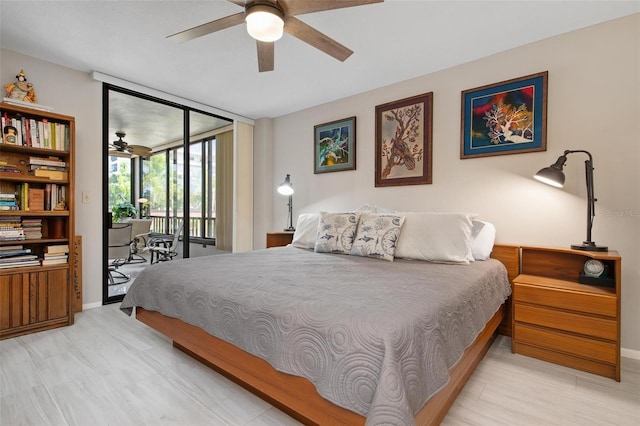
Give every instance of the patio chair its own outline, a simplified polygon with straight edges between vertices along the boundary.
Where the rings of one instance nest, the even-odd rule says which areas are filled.
[[[124,265],[130,256],[131,231],[132,225],[129,223],[115,223],[108,230],[108,285],[124,284],[130,280],[129,276],[117,270],[120,266]]]
[[[147,245],[147,242],[150,237],[150,232],[152,223],[152,219],[130,219],[124,223],[129,223],[132,225],[131,232],[132,238],[130,242],[131,251],[130,256],[126,263],[130,264],[143,263],[148,261],[142,254],[143,250]]]
[[[173,236],[156,236],[152,237],[147,241],[147,245],[144,250],[151,253],[150,262],[152,264],[163,261],[167,261],[171,260],[178,255],[177,249],[181,232],[182,233],[184,222],[181,222],[176,228]]]

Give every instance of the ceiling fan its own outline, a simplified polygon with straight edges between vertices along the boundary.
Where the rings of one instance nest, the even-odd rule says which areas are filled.
[[[146,147],[141,145],[130,145],[122,139],[126,136],[126,133],[122,131],[118,131],[115,133],[118,138],[118,140],[112,142],[110,149],[115,152],[136,155],[144,158],[148,157],[151,152],[151,148]]]
[[[340,61],[344,61],[354,52],[336,41],[298,19],[294,16],[310,13],[383,2],[385,0],[227,0],[232,3],[244,7],[244,11],[182,31],[167,37],[182,42],[213,33],[246,22],[248,32],[257,41],[258,66],[259,72],[272,71],[274,67],[274,42],[282,36],[283,31],[313,46]]]

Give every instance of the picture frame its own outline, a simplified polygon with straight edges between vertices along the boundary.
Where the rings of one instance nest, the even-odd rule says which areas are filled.
[[[427,184],[432,184],[432,143],[433,91],[415,96],[375,106],[375,187]]]
[[[460,155],[461,159],[542,151],[546,151],[547,98],[548,70],[526,76],[466,90],[461,93],[461,128]]]
[[[314,174],[351,170],[356,170],[356,116],[350,117],[321,124],[314,126]]]

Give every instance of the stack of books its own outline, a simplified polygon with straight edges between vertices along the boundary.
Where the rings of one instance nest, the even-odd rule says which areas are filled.
[[[16,202],[16,197],[15,193],[6,192],[2,191],[4,192],[0,192],[0,210],[18,210],[19,208]]]
[[[16,176],[20,174],[22,172],[14,165],[10,164],[6,161],[0,161],[0,176],[4,175],[5,176]]]
[[[23,218],[21,223],[26,239],[42,239],[42,218]]]
[[[0,219],[0,241],[18,241],[26,239],[22,225],[20,216],[2,216]]]
[[[29,163],[30,173],[35,176],[40,177],[47,177],[53,180],[64,180],[68,179],[68,173],[66,169],[66,163],[57,157],[29,157]]]
[[[63,264],[68,263],[69,246],[65,244],[60,245],[50,245],[45,248],[44,258],[42,261],[42,266],[58,264]]]
[[[31,249],[26,249],[21,245],[16,245],[14,246],[6,246],[0,247],[0,269],[22,267],[37,266],[41,265],[37,255],[31,253]]]

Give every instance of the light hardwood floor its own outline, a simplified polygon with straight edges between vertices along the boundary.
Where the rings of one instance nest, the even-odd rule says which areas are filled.
[[[117,304],[78,313],[75,326],[0,341],[0,425],[181,425],[271,425],[286,426],[298,423],[263,401],[172,347],[167,339],[119,311]],[[622,383],[511,353],[509,338],[499,337],[467,384],[442,424],[449,425],[640,425],[640,361],[623,359]]]

